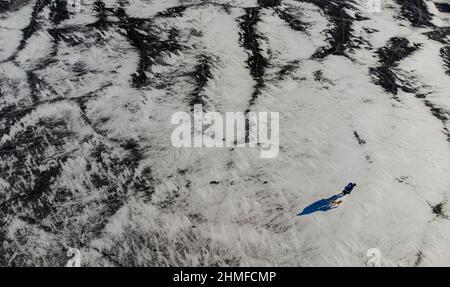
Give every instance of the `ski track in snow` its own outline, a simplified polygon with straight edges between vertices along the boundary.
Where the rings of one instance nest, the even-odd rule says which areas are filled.
[[[363,266],[368,248],[381,249],[383,266],[417,266],[450,265],[449,177],[450,165],[450,1],[384,0],[382,13],[368,13],[364,0],[238,0],[192,1],[122,0],[85,1],[80,12],[58,0],[0,0],[0,266],[64,266],[68,247],[79,248],[85,266]],[[271,160],[260,159],[257,150],[242,148],[210,149],[175,149],[170,142],[172,113],[180,111],[192,112],[194,104],[203,104],[205,111],[280,112],[280,156]],[[338,209],[300,217],[294,216],[311,203],[338,193],[349,180],[359,184]]]

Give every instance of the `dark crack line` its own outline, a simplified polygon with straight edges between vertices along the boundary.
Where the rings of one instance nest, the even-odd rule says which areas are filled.
[[[245,135],[245,142],[249,143],[250,124],[248,115],[255,103],[265,85],[264,77],[266,68],[268,67],[268,60],[263,57],[259,42],[261,38],[258,34],[256,28],[257,25],[260,20],[260,7],[254,8],[245,8],[245,15],[241,17],[240,29],[242,30],[241,37],[242,46],[247,50],[249,55],[247,62],[252,77],[256,83],[254,90],[248,103],[248,107],[245,112],[246,116],[245,127],[246,130]]]
[[[346,9],[352,9],[353,6],[351,5],[353,1],[349,0],[321,1],[312,0],[298,0],[296,1],[311,3],[315,5],[321,9],[329,19],[332,27],[327,30],[328,37],[328,46],[319,48],[312,57],[314,59],[323,59],[330,55],[334,55],[343,56],[349,58],[348,52],[357,47],[354,42],[353,27],[352,28],[354,19],[346,12]]]
[[[414,27],[434,27],[431,21],[432,20],[432,16],[428,10],[424,0],[395,0],[401,7],[401,16],[406,19],[410,21],[411,25]]]
[[[374,78],[376,84],[381,86],[387,92],[393,95],[394,100],[400,101],[398,97],[397,98],[398,89],[403,87],[401,84],[397,83],[397,77],[395,73],[395,69],[401,61],[408,57],[421,47],[418,45],[411,45],[407,38],[394,37],[389,40],[386,45],[377,51],[381,65],[375,68],[370,68],[369,72]]]

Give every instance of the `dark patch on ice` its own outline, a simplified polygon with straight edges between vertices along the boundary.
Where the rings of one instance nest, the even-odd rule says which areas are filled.
[[[229,170],[236,167],[236,163],[233,161],[231,160],[227,162],[226,166],[228,170]]]
[[[365,27],[363,29],[366,33],[371,34],[376,33],[374,32],[379,32],[379,30],[371,28]]]
[[[366,141],[360,137],[360,136],[357,131],[353,131],[355,132],[353,133],[355,138],[356,138],[360,146],[361,145],[365,145],[366,143]]]
[[[75,134],[68,129],[65,121],[56,119],[47,118],[41,120],[34,126],[29,126],[22,131],[18,133],[10,140],[0,146],[0,154],[2,154],[2,159],[12,163],[0,168],[0,172],[11,187],[5,191],[7,195],[5,200],[1,202],[0,214],[4,215],[20,213],[25,218],[30,217],[38,220],[44,218],[52,212],[54,199],[57,194],[52,194],[52,185],[55,181],[61,172],[61,164],[67,160],[68,156],[64,151],[64,145],[68,139],[72,138]],[[47,164],[47,168],[43,170],[39,169],[39,165],[44,165]],[[53,154],[49,159],[48,154],[51,149]],[[28,179],[26,182],[20,179]]]
[[[175,52],[181,49],[181,45],[177,41],[179,31],[175,29],[170,29],[168,39],[162,39],[159,32],[152,29],[153,20],[149,19],[142,19],[129,17],[123,8],[118,8],[116,11],[116,16],[119,17],[120,21],[119,27],[124,29],[126,32],[125,36],[128,38],[131,43],[139,52],[139,62],[137,72],[132,75],[132,82],[134,87],[141,88],[150,84],[150,81],[147,75],[152,65],[163,55],[168,52]],[[146,34],[141,33],[140,31],[146,31]]]
[[[331,28],[327,30],[327,38],[328,46],[319,48],[314,54],[313,58],[321,59],[331,55],[348,56],[347,52],[357,47],[354,42],[356,38],[353,34],[353,23],[354,19],[347,13],[346,9],[352,10],[353,6],[352,1],[344,0],[325,1],[309,0],[301,0],[301,1],[314,4],[323,10],[323,11],[331,23]]]
[[[75,33],[74,28],[70,27],[63,27],[59,28],[51,28],[47,30],[47,31],[54,41],[58,42],[63,41],[70,46],[74,46],[78,45],[82,43],[83,39],[82,39],[73,33],[74,31]],[[80,30],[82,29],[77,29]]]
[[[361,13],[357,12],[356,14],[355,12],[355,20],[360,21],[365,21],[370,20],[370,17],[363,16]]]
[[[431,22],[433,18],[431,14],[428,10],[424,0],[395,0],[401,7],[401,16],[409,20],[411,24],[415,27],[432,27],[435,25]]]
[[[27,79],[28,85],[30,89],[30,95],[33,102],[37,103],[39,100],[38,94],[41,92],[41,88],[44,82],[32,71],[28,71],[30,72],[27,72]]]
[[[165,11],[158,12],[156,16],[159,17],[178,17],[182,16],[185,11],[188,7],[184,5],[179,6],[173,7],[170,8]]]
[[[184,175],[190,170],[186,168],[187,169],[178,169],[177,172],[179,175]]]
[[[26,108],[19,105],[10,105],[0,109],[0,134],[3,135],[9,134],[11,129],[17,121],[18,121],[27,114],[31,112],[34,108],[27,106]]]
[[[127,167],[128,168],[132,170],[135,170],[138,166],[140,162],[144,159],[143,152],[138,140],[134,139],[126,139],[128,140],[124,140],[124,142],[120,144],[120,147],[128,154],[122,158],[119,164],[121,166]]]
[[[247,8],[246,13],[241,19],[242,21],[240,27],[242,31],[241,38],[242,44],[245,49],[249,51],[249,57],[247,62],[250,69],[250,73],[257,83],[256,89],[255,93],[257,93],[259,88],[261,88],[264,84],[263,76],[264,76],[266,67],[268,66],[268,62],[262,54],[262,51],[260,47],[259,40],[262,38],[258,34],[256,30],[256,26],[260,19],[260,8]],[[250,105],[253,105],[256,99],[257,95],[254,95],[250,101]]]
[[[381,66],[377,68],[370,68],[370,72],[376,79],[376,84],[381,86],[386,92],[391,93],[395,95],[397,95],[398,89],[398,84],[396,84],[396,78],[395,74],[389,67],[385,66]],[[395,97],[394,98],[398,100],[398,99],[399,98]]]
[[[394,179],[399,183],[407,183],[407,180],[411,177],[407,176],[399,176],[401,177]]]
[[[281,80],[292,74],[295,70],[299,68],[300,61],[298,60],[294,60],[292,61],[291,61],[282,66],[278,72],[277,71],[278,79],[279,80]]]
[[[450,13],[450,3],[438,2],[434,2],[434,4],[439,11],[442,12],[446,13]]]
[[[175,190],[171,191],[171,192],[165,199],[161,201],[157,204],[160,209],[165,210],[174,206],[176,201],[180,198],[180,189],[177,187]]]
[[[20,9],[24,6],[28,4],[31,0],[0,0],[0,13],[5,12],[14,12]]]
[[[420,250],[416,253],[416,262],[415,260],[414,266],[417,267],[422,263],[424,256],[423,252],[424,251]]]
[[[450,27],[437,27],[432,30],[433,31],[425,32],[424,35],[433,40],[441,43],[446,45],[450,45],[450,39],[447,37],[450,37]]]
[[[415,44],[411,44],[407,38],[395,37],[389,40],[386,45],[378,50],[377,53],[379,57],[380,66],[375,68],[370,68],[370,73],[374,78],[376,84],[381,86],[385,91],[394,95],[394,99],[399,100],[396,96],[399,88],[402,88],[402,84],[397,81],[397,77],[394,69],[398,66],[399,62],[406,58],[419,49],[421,45]]]
[[[449,219],[449,218],[444,212],[444,207],[446,204],[446,202],[441,202],[435,205],[431,205],[432,213],[436,215],[436,217],[445,219]]]
[[[12,187],[7,189],[7,200],[0,200],[0,218],[11,215],[17,217],[31,225],[35,225],[45,232],[51,232],[59,235],[61,231],[66,232],[68,227],[64,224],[64,213],[84,213],[85,209],[89,208],[89,213],[97,217],[88,229],[87,235],[90,239],[95,238],[99,235],[111,216],[121,208],[131,194],[149,201],[154,190],[155,182],[148,167],[138,174],[134,173],[143,157],[141,148],[137,141],[127,140],[121,144],[123,159],[111,158],[112,151],[105,148],[95,158],[97,169],[108,170],[108,175],[96,174],[89,169],[87,175],[92,174],[92,184],[86,188],[102,188],[105,192],[96,203],[95,207],[87,205],[82,207],[73,202],[72,194],[65,188],[59,187],[59,176],[61,172],[61,167],[71,155],[64,150],[65,143],[71,142],[75,135],[68,127],[65,120],[56,120],[44,118],[40,120],[34,125],[15,135],[13,139],[0,146],[1,159],[13,163],[6,166],[7,170],[0,169],[0,173],[4,175],[9,173],[12,177],[3,177]],[[21,109],[10,107],[10,113],[0,115],[3,122],[5,115],[11,123],[10,127],[33,108]],[[36,94],[45,87],[34,73],[28,73],[30,83],[38,83],[41,87],[34,90]],[[44,164],[49,160],[54,160],[55,164],[42,171],[37,169],[36,164]],[[50,219],[52,227],[47,226],[42,224],[43,219]],[[68,203],[69,208],[60,209],[59,205]],[[56,98],[48,103],[64,100],[63,98]],[[36,105],[41,102],[36,95]],[[122,172],[129,169],[130,175]],[[49,153],[54,154],[51,158],[47,158]],[[30,179],[28,183],[20,179]],[[80,108],[84,101],[80,99]],[[124,181],[117,181],[121,176]],[[25,264],[19,260],[18,264]]]
[[[199,58],[198,63],[195,67],[192,76],[195,81],[195,88],[193,92],[187,97],[187,101],[192,111],[194,110],[194,105],[199,104],[206,108],[206,95],[204,94],[204,90],[208,82],[212,77],[211,68],[212,70],[212,61],[211,57],[204,55],[200,55]]]
[[[272,8],[281,5],[282,0],[258,0],[257,2],[260,7],[267,8]]]
[[[194,212],[196,213],[190,213],[187,215],[190,221],[195,223],[198,224],[206,223],[208,221],[206,217],[202,214],[198,212]],[[192,228],[194,228],[197,226],[193,225]]]
[[[58,24],[65,20],[70,18],[70,16],[69,12],[67,8],[67,1],[63,0],[54,0],[51,6],[50,7],[50,18],[54,24]]]
[[[328,85],[334,86],[334,83],[330,80],[328,78],[324,77],[323,72],[322,70],[318,70],[314,72],[313,71],[314,80],[317,82],[325,84],[329,84],[327,85],[323,85],[324,90],[325,89],[329,89],[329,87]]]
[[[322,81],[323,77],[323,71],[319,70],[318,70],[313,73],[314,79],[314,80],[318,82]]]
[[[440,53],[443,60],[445,64],[446,72],[446,74],[450,76],[450,46],[446,46],[446,47],[441,48]]]
[[[152,169],[149,167],[145,167],[147,168],[144,168],[139,177],[138,177],[133,181],[133,185],[132,187],[140,198],[143,198],[144,202],[149,202],[151,199],[155,191],[155,185],[158,183],[153,176]]]
[[[114,11],[112,9],[108,9],[103,1],[97,1],[93,3],[93,10],[96,11],[97,15],[96,14],[97,20],[92,24],[87,25],[88,27],[91,26],[96,27],[94,28],[101,29],[106,27],[109,25],[108,20],[108,10],[110,13]]]
[[[9,7],[11,5],[11,1],[9,0],[0,0],[0,12],[6,11]]]
[[[290,224],[278,216],[273,216],[272,218],[268,218],[266,223],[263,224],[263,227],[267,230],[276,234],[281,234],[288,231],[291,227]],[[282,206],[276,206],[274,209],[279,213],[283,211],[284,210]]]
[[[327,83],[333,85],[335,84],[330,80],[325,77],[324,78],[323,72],[322,70],[318,70],[314,72],[313,73],[314,79],[316,82]],[[329,87],[324,87],[327,88]]]
[[[446,127],[444,127],[443,130],[444,132],[447,137],[447,141],[450,142],[450,130]]]
[[[300,20],[297,15],[293,15],[287,11],[277,8],[276,7],[275,11],[279,18],[285,21],[289,26],[292,30],[297,31],[306,32],[309,25],[306,23]]]
[[[426,97],[426,95],[424,94],[416,94],[415,97],[421,99],[425,99]]]
[[[421,46],[416,44],[411,44],[408,39],[399,37],[392,37],[387,43],[384,47],[380,48],[377,52],[381,63],[385,66],[391,67],[396,65],[414,52]]]
[[[444,122],[449,120],[449,113],[445,110],[442,108],[438,107],[428,100],[425,100],[424,102],[425,104],[430,110],[433,115],[434,116],[438,119]]]
[[[140,198],[146,202],[149,202],[154,192],[154,187],[156,182],[152,175],[152,171],[150,167],[146,167],[139,173],[136,172],[143,158],[142,149],[137,141],[129,139],[125,141],[121,146],[125,155],[121,158],[111,157],[110,148],[105,145],[101,144],[97,146],[92,155],[97,167],[96,170],[105,171],[100,173],[96,172],[89,172],[93,185],[100,190],[104,190],[101,197],[96,202],[97,207],[94,214],[97,219],[88,226],[84,226],[85,237],[93,239],[99,236],[110,218],[125,204],[130,196]],[[129,170],[128,175],[123,170]]]
[[[450,118],[450,112],[446,110],[443,108],[439,107],[435,104],[428,100],[424,99],[424,102],[426,106],[427,106],[434,117],[441,121],[444,127],[443,126],[443,131],[447,138],[447,141],[450,142],[450,132],[447,128],[446,125]]]

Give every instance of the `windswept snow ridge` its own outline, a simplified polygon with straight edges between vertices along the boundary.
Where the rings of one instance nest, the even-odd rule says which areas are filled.
[[[0,266],[66,266],[68,250],[79,250],[82,266],[359,266],[423,266],[450,265],[450,178],[450,1],[384,0],[381,12],[371,12],[365,0],[217,0],[213,1],[189,0],[84,1],[79,10],[61,0],[0,0]],[[210,112],[280,112],[280,155],[273,159],[260,159],[256,148],[177,149],[170,143],[172,113],[191,112],[197,103]],[[340,192],[350,180],[358,183],[351,195],[324,211],[295,216],[306,207]],[[246,118],[246,134],[239,136],[249,141],[250,120]],[[368,248],[382,253],[366,259]]]

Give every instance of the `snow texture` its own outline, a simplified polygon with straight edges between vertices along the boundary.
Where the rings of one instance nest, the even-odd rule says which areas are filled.
[[[365,0],[132,0],[83,0],[80,9],[61,0],[0,0],[0,266],[64,266],[67,262],[66,252],[75,248],[81,253],[81,266],[366,266],[368,248],[376,248],[383,254],[376,266],[450,266],[450,145],[450,0],[382,0],[381,12],[370,11]],[[202,104],[207,112],[280,112],[280,155],[274,159],[260,159],[258,149],[243,148],[185,149],[172,147],[170,118],[174,112],[191,112],[195,104]],[[336,208],[297,216],[306,206],[339,193],[348,182],[357,182],[357,186]]]

